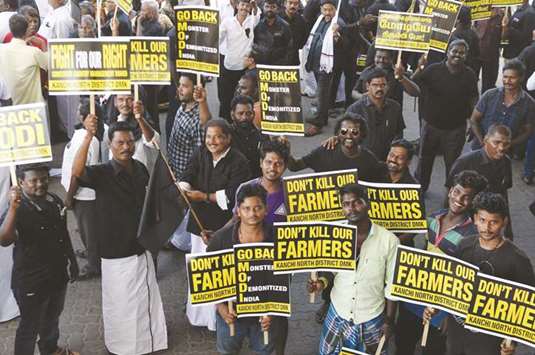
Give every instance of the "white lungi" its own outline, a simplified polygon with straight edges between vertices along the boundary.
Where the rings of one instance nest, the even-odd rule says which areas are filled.
[[[18,306],[13,296],[11,288],[11,275],[13,263],[13,245],[6,247],[0,247],[0,322],[11,320],[19,315],[19,311]],[[10,173],[8,167],[0,167],[0,214],[3,214],[8,205],[10,184]]]
[[[167,331],[160,293],[155,274],[154,265],[151,254],[147,250],[145,254],[116,259],[102,259],[102,301],[105,344],[109,352],[121,355],[138,355],[145,354],[160,350],[167,349]]]
[[[186,308],[186,314],[189,321],[191,325],[196,326],[201,326],[206,327],[212,331],[216,331],[216,312],[215,305],[207,305],[197,306],[193,307],[189,299]],[[201,237],[193,234],[191,234],[191,253],[201,253],[206,252],[206,246],[203,241]]]

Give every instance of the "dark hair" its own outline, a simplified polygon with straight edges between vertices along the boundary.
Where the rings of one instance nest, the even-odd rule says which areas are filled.
[[[379,78],[383,78],[387,79],[387,75],[385,71],[383,69],[379,68],[376,67],[376,68],[371,69],[367,75],[366,73],[366,82],[369,83],[374,79]]]
[[[362,199],[368,203],[369,201],[367,192],[366,188],[363,187],[355,183],[351,183],[353,184],[349,184],[342,186],[339,190],[339,195],[341,200],[345,194],[354,194],[357,198]]]
[[[377,48],[376,51],[376,55],[378,52],[382,52],[386,53],[392,60],[394,57],[394,52],[390,50],[381,48]]]
[[[181,77],[185,77],[189,79],[193,84],[194,87],[200,83],[197,83],[197,75],[195,74],[183,72],[182,72],[178,74],[178,79],[179,81]],[[201,75],[201,85],[204,86],[205,82],[204,78]],[[177,83],[177,87],[178,85],[180,83]]]
[[[287,146],[283,143],[278,140],[267,140],[261,144],[260,151],[260,156],[263,161],[268,153],[276,153],[287,165],[289,158],[289,150]]]
[[[239,206],[243,203],[246,198],[252,197],[256,197],[260,198],[263,204],[266,205],[267,203],[267,191],[259,184],[255,184],[247,183],[249,184],[244,184],[239,188],[236,199],[237,206]]]
[[[14,38],[19,38],[17,39],[23,38],[27,31],[28,26],[28,22],[24,16],[20,14],[15,14],[10,17],[9,22],[9,26],[10,30],[13,35]]]
[[[252,109],[254,107],[254,103],[253,99],[249,96],[243,95],[236,95],[231,101],[231,103],[230,108],[233,112],[238,104],[245,105],[250,105]]]
[[[511,139],[512,138],[512,134],[511,129],[507,126],[502,124],[496,123],[494,123],[489,127],[485,136],[489,137],[497,133],[504,135]]]
[[[232,134],[231,128],[229,124],[226,120],[218,118],[216,119],[212,119],[207,122],[205,126],[205,132],[207,132],[209,127],[217,127],[221,129],[223,133],[227,136],[231,136]]]
[[[9,10],[17,10],[18,6],[19,8],[19,4],[18,0],[4,0],[4,2],[7,6]]]
[[[461,6],[458,17],[458,21],[465,26],[467,26],[471,25],[471,11],[469,7],[465,6]]]
[[[83,1],[79,3],[80,10],[83,16],[84,12],[90,15],[93,17],[95,16],[95,9],[93,5],[90,1]]]
[[[469,46],[467,42],[463,39],[457,38],[459,39],[455,39],[448,44],[447,51],[448,52],[452,47],[461,46],[461,45],[465,47],[467,53],[469,50]]]
[[[278,6],[279,8],[280,6],[279,1],[277,0],[265,0],[264,3],[265,4],[273,4]]]
[[[35,17],[39,20],[38,21],[40,25],[40,16],[38,10],[33,7],[29,5],[24,5],[19,8],[18,13],[26,17]]]
[[[114,123],[113,123],[109,126],[108,133],[108,137],[110,141],[110,143],[113,139],[114,133],[119,131],[120,132],[131,132],[133,136],[134,134],[134,129],[128,122],[124,121],[118,121]]]
[[[504,64],[503,68],[502,69],[502,74],[506,70],[511,70],[515,71],[520,78],[521,78],[525,77],[526,67],[522,61],[517,58],[512,58],[514,59],[507,60]]]
[[[488,182],[487,178],[477,172],[473,170],[464,170],[454,176],[453,182],[454,186],[459,185],[465,188],[470,188],[475,190],[475,195],[485,190],[488,186]]]
[[[48,174],[51,168],[47,165],[42,163],[31,163],[33,164],[29,164],[17,165],[16,170],[16,175],[18,179],[24,180],[26,171],[44,171]]]
[[[392,141],[390,147],[399,147],[404,148],[407,152],[407,156],[410,161],[413,157],[415,152],[413,144],[408,141],[407,140],[402,138],[403,139],[399,139]]]
[[[365,119],[359,115],[354,113],[346,112],[346,113],[342,115],[336,123],[335,126],[334,131],[334,135],[338,135],[341,128],[342,123],[348,121],[348,122],[352,122],[359,125],[361,139],[363,139],[367,136],[368,128],[367,123]]]
[[[490,213],[495,214],[500,214],[503,218],[508,217],[508,208],[507,203],[505,199],[501,194],[490,192],[480,192],[474,197],[472,204],[474,212],[478,212],[479,210],[483,210]]]

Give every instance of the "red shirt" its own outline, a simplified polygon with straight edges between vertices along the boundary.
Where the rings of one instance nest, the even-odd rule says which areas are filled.
[[[47,50],[47,39],[37,33],[36,32],[34,36],[44,41],[45,48],[41,48],[38,44],[34,42],[30,42],[30,45],[40,49],[42,51],[46,52]],[[10,31],[5,37],[4,39],[4,43],[8,43],[12,41],[13,35]]]

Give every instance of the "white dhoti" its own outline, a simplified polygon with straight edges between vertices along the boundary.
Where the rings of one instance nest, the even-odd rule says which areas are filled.
[[[216,312],[215,305],[192,306],[189,300],[186,306],[186,314],[189,321],[191,325],[196,326],[200,326],[207,327],[209,330],[214,331],[216,330]],[[202,253],[206,251],[206,246],[203,241],[201,237],[193,234],[191,234],[191,253]]]
[[[160,350],[167,349],[167,331],[160,293],[155,274],[154,264],[150,253],[146,251],[143,255],[116,259],[102,259],[102,301],[105,344],[109,352],[121,355],[137,355],[150,353]]]
[[[13,296],[11,288],[11,275],[13,263],[12,257],[13,249],[12,245],[8,247],[0,247],[0,322],[4,322],[13,319],[19,315],[19,311],[17,303]]]

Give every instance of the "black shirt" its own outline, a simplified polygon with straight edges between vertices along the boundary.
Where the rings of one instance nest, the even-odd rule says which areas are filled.
[[[411,174],[408,168],[402,173],[402,174],[401,178],[397,181],[394,183],[401,184],[418,184],[418,182]],[[387,168],[385,166],[386,171],[386,175],[385,182],[389,183],[393,183],[395,182],[391,180],[390,175],[388,172]]]
[[[358,179],[373,182],[382,181],[384,175],[384,171],[383,167],[372,152],[362,146],[360,149],[360,154],[356,157],[351,158],[346,156],[341,149],[341,144],[337,144],[336,149],[328,150],[321,146],[315,149],[307,155],[302,158],[303,162],[310,168],[316,172],[323,172],[358,168]]]
[[[293,46],[293,42],[289,24],[277,15],[272,26],[267,25],[267,19],[263,18],[254,29],[254,42],[258,47],[261,53],[262,62],[258,62],[257,64],[275,65],[288,65]]]
[[[232,249],[234,245],[241,244],[239,238],[239,234],[238,234],[240,223],[238,222],[234,222],[224,227],[215,232],[213,237],[207,247],[207,252],[223,250],[228,249]],[[270,224],[264,223],[263,228],[264,240],[261,242],[274,242],[273,235],[273,229]]]
[[[404,89],[401,83],[395,77],[394,68],[390,68],[385,71],[387,75],[387,81],[388,85],[387,98],[394,100],[399,103],[402,108],[403,105],[403,95]],[[372,64],[364,69],[361,74],[355,85],[355,90],[363,94],[366,93],[366,88],[367,76],[376,68],[376,64]]]
[[[479,267],[481,272],[497,277],[531,286],[535,286],[535,278],[532,266],[530,261],[526,254],[517,247],[510,241],[506,239],[503,245],[495,250],[486,250],[480,247],[478,239],[479,235],[464,237],[458,247],[455,257]]]
[[[402,114],[401,106],[395,101],[387,98],[382,111],[378,110],[374,103],[370,100],[368,95],[367,94],[347,108],[347,112],[355,113],[361,116],[366,120],[368,127],[368,131],[366,137],[361,144],[372,151],[379,160],[384,161],[390,149],[390,145],[393,140],[398,139],[402,137],[405,126]]]
[[[527,81],[535,71],[535,42],[532,42],[530,45],[523,49],[521,53],[518,55],[518,59],[519,59],[523,62],[526,67],[526,73],[525,71],[524,81],[527,82]],[[524,86],[525,88],[525,83]]]
[[[78,179],[80,186],[89,187],[96,191],[97,219],[99,221],[98,244],[99,255],[103,258],[112,259],[140,255],[144,252],[144,248],[137,242],[137,232],[144,201],[146,189],[149,179],[148,171],[143,164],[132,158],[132,173],[127,172],[119,163],[113,159],[106,163],[86,167],[84,175]]]
[[[240,184],[246,181],[250,178],[249,164],[244,155],[234,148],[231,148],[224,157],[220,159],[214,168],[212,155],[204,145],[194,152],[180,180],[190,183],[193,189],[202,191],[206,193],[215,193],[218,191],[224,191],[227,201],[227,210],[222,210],[217,203],[201,201],[191,202],[192,207],[197,213],[204,228],[215,231],[219,229],[232,218],[232,206],[234,206],[235,193]],[[200,229],[193,217],[188,220],[187,230],[191,233],[200,235]]]
[[[532,32],[535,28],[535,11],[531,5],[526,4],[517,9],[509,20],[508,29],[508,34],[509,44],[504,48],[503,57],[509,59],[513,58],[519,55],[521,51],[531,43],[532,39]]]
[[[289,56],[289,65],[300,65],[299,54],[299,49],[303,48],[308,38],[308,34],[307,25],[304,18],[301,14],[295,14],[291,19],[284,11],[281,15],[281,18],[289,24],[292,37],[293,41],[293,46],[292,51]]]
[[[420,86],[423,96],[423,118],[431,125],[440,129],[454,129],[466,124],[466,120],[470,117],[473,108],[472,105],[478,97],[477,78],[473,71],[467,66],[457,73],[451,73],[447,67],[445,62],[431,64],[427,67],[419,74],[414,77],[415,82]]]
[[[464,154],[455,161],[448,177],[445,185],[449,188],[453,186],[453,182],[455,175],[465,170],[473,170],[486,177],[489,183],[489,191],[507,196],[507,190],[512,187],[512,170],[510,158],[506,156],[499,160],[491,160],[487,155],[483,148]]]
[[[17,210],[16,219],[16,227],[17,237],[13,251],[12,288],[27,292],[33,292],[47,288],[63,287],[68,280],[67,267],[67,255],[73,252],[66,224],[66,217],[63,210],[63,204],[60,198],[52,194],[48,194],[45,200],[34,202],[23,196],[21,203]],[[6,213],[0,223],[5,219]]]
[[[233,124],[232,127],[232,147],[241,152],[247,159],[249,163],[249,169],[251,173],[251,178],[262,176],[262,171],[260,167],[260,153],[259,149],[261,144],[268,138],[261,133],[262,132],[252,125],[246,129]]]

